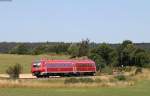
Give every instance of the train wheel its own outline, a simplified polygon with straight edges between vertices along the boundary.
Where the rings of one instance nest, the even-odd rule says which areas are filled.
[[[37,78],[41,78],[43,76],[39,75],[36,75]]]
[[[89,74],[92,76],[96,76],[96,73],[91,72],[93,73]]]
[[[44,78],[49,78],[49,75],[44,75]]]

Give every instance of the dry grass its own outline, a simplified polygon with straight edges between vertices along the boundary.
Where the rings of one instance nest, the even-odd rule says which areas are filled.
[[[16,80],[4,79],[2,80],[1,78],[0,83],[0,87],[3,88],[19,88],[17,87],[26,88],[88,88],[93,87],[91,88],[104,87],[123,87],[130,86],[134,85],[134,82],[132,81],[118,81],[112,76],[111,76],[107,75],[109,76],[104,76],[92,77],[93,80],[100,79],[100,82],[84,83],[78,82],[80,83],[73,83],[75,84],[71,83],[65,84],[64,81],[65,83],[65,78],[56,78],[44,80],[40,79],[30,80],[22,80],[24,79]]]
[[[13,81],[15,80],[11,81],[13,80],[0,80],[0,87],[3,88],[16,88],[20,87],[27,88],[86,88],[95,87],[93,88],[98,87],[115,87],[117,86],[122,87],[134,85],[134,82],[110,82],[94,83],[86,83],[88,84],[84,83],[69,84],[59,83],[50,83],[34,82],[26,81],[22,82],[21,80],[21,82],[17,80]]]
[[[91,88],[104,87],[124,87],[136,85],[134,84],[138,81],[146,80],[150,80],[150,70],[148,69],[143,69],[142,73],[140,73],[136,75],[134,74],[135,70],[132,71],[128,73],[124,73],[127,78],[126,80],[122,81],[117,80],[113,75],[107,75],[99,76],[87,77],[93,79],[94,81],[95,82],[87,83],[80,83],[82,82],[76,83],[69,83],[65,84],[64,81],[65,83],[66,78],[53,78],[45,80],[41,79],[22,79],[16,80],[4,79],[0,79],[0,88],[19,88],[17,87],[24,88],[89,88],[93,87]],[[82,77],[78,77],[76,78],[80,78]],[[98,82],[95,81],[98,80]]]
[[[133,79],[137,81],[146,80],[150,80],[150,69],[144,69],[141,71],[143,72],[137,75],[133,76]],[[131,75],[132,77],[132,74]]]

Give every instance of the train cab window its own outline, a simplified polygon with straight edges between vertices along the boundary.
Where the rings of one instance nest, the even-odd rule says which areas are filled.
[[[40,67],[41,65],[41,63],[39,62],[35,62],[33,65],[33,67]]]

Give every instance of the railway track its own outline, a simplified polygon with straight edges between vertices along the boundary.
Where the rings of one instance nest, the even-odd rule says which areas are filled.
[[[37,78],[34,76],[31,75],[33,74],[21,74],[19,80],[47,80],[56,79],[60,79],[73,78],[91,78],[100,77],[98,76],[77,76],[79,77],[74,76],[68,77],[54,76],[49,76],[49,78],[43,78],[45,77],[41,78]],[[0,74],[0,79],[9,79],[9,76],[5,74]]]

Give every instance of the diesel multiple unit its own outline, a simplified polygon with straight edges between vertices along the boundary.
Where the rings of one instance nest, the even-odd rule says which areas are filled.
[[[58,76],[73,76],[88,75],[94,75],[96,71],[96,66],[94,61],[87,59],[89,60],[46,60],[42,59],[44,60],[34,61],[32,64],[32,66],[31,71],[33,75],[39,78],[40,77]]]

